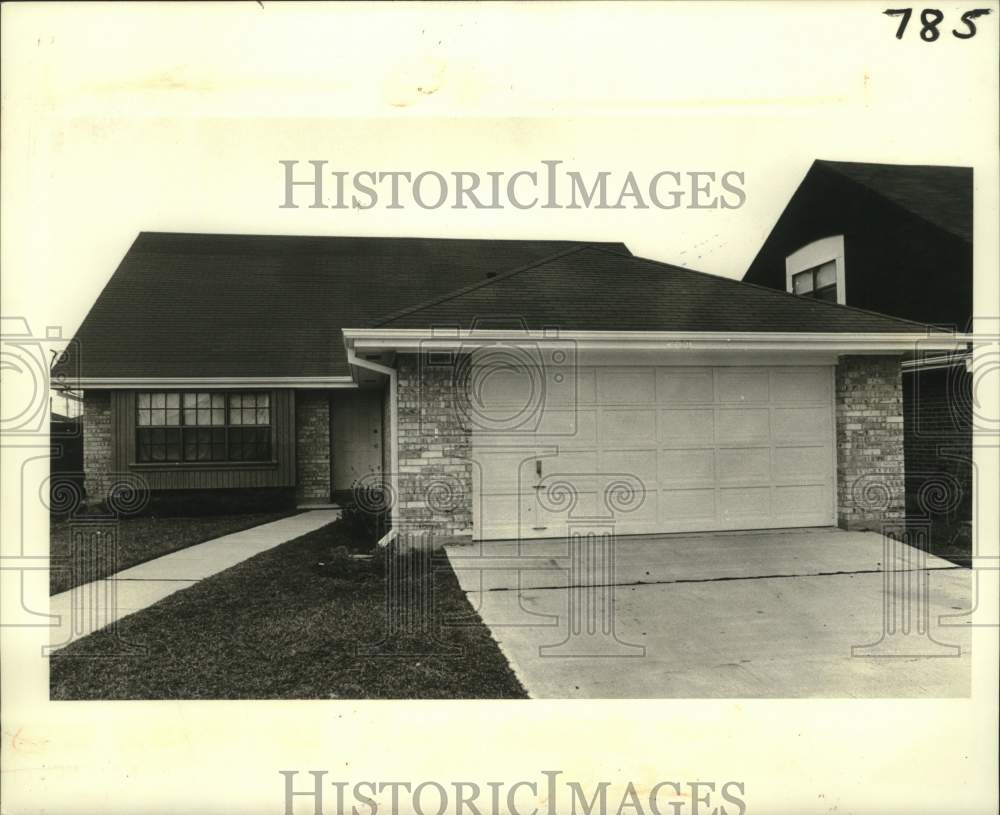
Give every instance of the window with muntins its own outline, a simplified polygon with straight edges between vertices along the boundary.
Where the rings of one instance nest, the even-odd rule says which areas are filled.
[[[797,273],[792,276],[792,290],[794,294],[837,303],[837,272],[836,261],[830,261],[820,265]]]
[[[204,462],[258,462],[271,460],[271,401],[269,392],[137,392],[136,397],[136,439],[137,461],[144,463]]]

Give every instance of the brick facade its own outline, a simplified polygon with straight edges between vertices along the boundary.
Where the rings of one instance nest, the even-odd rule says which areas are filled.
[[[83,406],[83,449],[84,487],[88,503],[97,503],[105,499],[112,482],[112,422],[111,393],[107,391],[88,391],[84,393]]]
[[[330,397],[327,391],[303,391],[296,392],[295,399],[296,497],[298,503],[328,503],[331,497],[331,472]]]
[[[398,439],[399,468],[398,483],[398,525],[402,534],[432,531],[439,542],[455,538],[472,538],[472,467],[470,458],[471,440],[469,427],[462,419],[453,384],[454,365],[431,365],[427,356],[403,355],[397,359]]]
[[[835,413],[837,458],[837,524],[846,529],[880,529],[882,524],[900,521],[904,513],[904,459],[901,363],[897,356],[845,356],[840,359],[836,371]]]

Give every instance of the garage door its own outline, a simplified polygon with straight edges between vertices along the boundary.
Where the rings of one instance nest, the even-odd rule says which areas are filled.
[[[560,537],[591,524],[604,528],[611,522],[617,534],[773,528],[832,524],[834,520],[834,428],[832,404],[832,370],[829,366],[717,367],[603,367],[547,368],[541,376],[511,370],[484,379],[476,398],[482,417],[473,432],[475,536],[484,539]]]

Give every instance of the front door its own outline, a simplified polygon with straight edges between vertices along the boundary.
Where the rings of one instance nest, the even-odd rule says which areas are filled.
[[[332,422],[333,484],[334,491],[350,491],[358,480],[370,474],[380,472],[382,460],[382,394],[380,390],[360,389],[340,392],[334,397]]]

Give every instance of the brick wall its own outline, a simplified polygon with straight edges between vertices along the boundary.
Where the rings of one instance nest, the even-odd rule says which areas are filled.
[[[111,393],[107,391],[88,391],[84,393],[83,406],[83,449],[84,487],[88,502],[94,503],[104,501],[112,481],[112,430]]]
[[[303,391],[295,393],[296,500],[301,503],[326,503],[330,501],[331,488],[330,400],[328,391]]]
[[[904,454],[901,374],[899,357],[883,356],[845,356],[840,359],[836,372],[836,394],[835,399],[838,491],[837,500],[838,525],[847,529],[881,529],[881,524],[898,522],[904,515]]]
[[[972,515],[972,407],[971,374],[961,365],[951,368],[903,374],[904,442],[906,469],[906,512],[909,519],[929,522],[932,545],[936,548],[971,547],[969,523]]]
[[[440,543],[452,538],[472,538],[472,469],[470,459],[470,433],[456,402],[453,384],[453,367],[447,364],[430,365],[426,357],[403,355],[397,359],[398,437],[399,463],[398,523],[401,534],[431,531]]]

